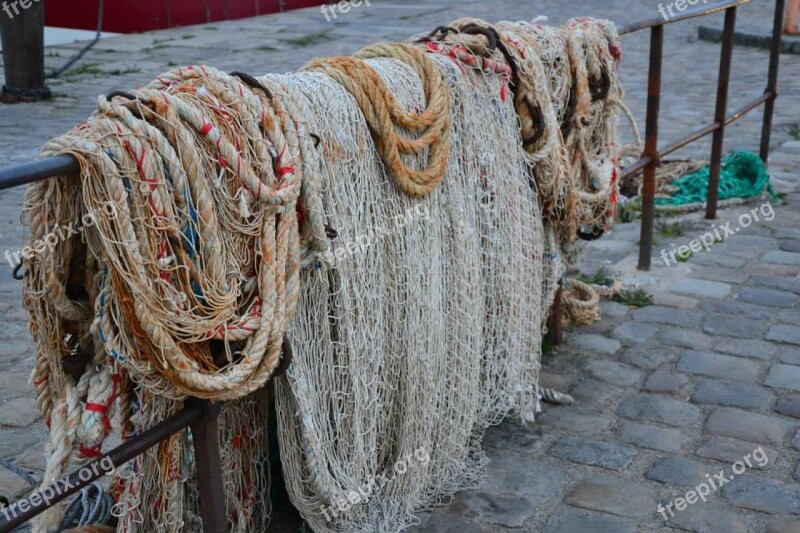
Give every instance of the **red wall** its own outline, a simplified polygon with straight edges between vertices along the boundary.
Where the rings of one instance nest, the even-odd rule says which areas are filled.
[[[105,0],[103,30],[111,32],[126,33],[138,32],[248,17],[280,11],[281,0]],[[45,0],[45,23],[49,26],[91,30],[96,30],[99,5],[99,0]],[[284,9],[287,10],[324,4],[323,0],[283,0]]]

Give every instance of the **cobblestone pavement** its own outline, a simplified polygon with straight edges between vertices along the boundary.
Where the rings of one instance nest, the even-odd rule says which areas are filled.
[[[602,266],[654,295],[656,305],[636,310],[604,302],[602,322],[566,333],[566,343],[544,358],[543,382],[574,395],[579,402],[571,407],[548,407],[535,425],[527,428],[508,423],[490,431],[485,442],[492,460],[483,486],[460,494],[451,505],[423,515],[418,531],[544,531],[548,533],[656,531],[800,532],[800,311],[797,307],[800,290],[800,193],[800,140],[795,138],[800,117],[800,57],[782,57],[781,96],[776,114],[770,167],[774,183],[787,205],[775,208],[775,220],[756,224],[669,269],[659,255],[706,231],[709,225],[696,214],[685,218],[686,236],[659,236],[650,273],[635,271],[638,224],[619,225],[613,235],[587,246],[579,269],[588,274]],[[259,72],[293,70],[314,56],[347,53],[378,39],[400,39],[462,16],[516,20],[546,14],[554,24],[578,15],[601,16],[621,23],[657,17],[657,0],[431,1],[372,1],[328,23],[318,9],[103,40],[63,79],[50,83],[58,96],[49,102],[2,107],[0,114],[0,165],[31,160],[48,137],[68,129],[91,112],[96,95],[144,83],[172,65],[206,63],[223,69]],[[18,286],[5,263],[0,270],[0,458],[11,459],[36,472],[42,471],[41,446],[46,436],[26,380],[33,363]],[[696,40],[697,20],[668,27],[665,52],[662,139],[673,140],[712,115],[719,47]],[[666,526],[656,511],[722,470],[731,478],[731,464],[762,446],[769,462],[742,474],[702,501],[674,514]],[[647,51],[647,33],[624,37],[623,76],[630,106],[640,121],[644,115]],[[737,48],[734,59],[731,109],[762,93],[768,56],[760,50]],[[22,247],[23,237],[18,221],[22,190],[0,192],[0,251]],[[758,149],[759,113],[729,128],[726,148]],[[772,2],[758,0],[740,10],[740,20],[751,26],[769,26]],[[25,489],[25,485],[0,468],[0,493],[14,495]],[[59,66],[80,44],[48,48],[48,67]],[[707,157],[707,140],[679,153],[678,157]],[[750,206],[722,211],[717,226],[750,210]],[[703,24],[721,22],[718,15]]]

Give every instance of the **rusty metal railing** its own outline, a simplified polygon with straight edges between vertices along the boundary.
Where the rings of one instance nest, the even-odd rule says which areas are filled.
[[[623,171],[624,178],[644,169],[643,207],[639,269],[650,269],[654,207],[655,173],[661,158],[710,133],[714,134],[711,164],[711,175],[706,216],[713,219],[716,215],[718,182],[725,127],[756,107],[765,104],[760,155],[766,161],[769,149],[774,104],[777,93],[777,79],[784,0],[777,0],[767,88],[762,96],[731,114],[726,116],[729,76],[737,7],[751,0],[727,1],[707,8],[690,9],[669,20],[655,19],[622,27],[619,33],[623,35],[650,28],[651,32],[649,74],[645,148],[641,158]],[[660,102],[664,25],[723,11],[725,17],[714,123],[682,138],[658,150],[658,123]],[[110,460],[118,467],[178,432],[191,427],[197,468],[201,515],[205,533],[220,533],[228,531],[218,436],[218,421],[221,405],[190,398],[182,411],[99,458],[94,463]],[[35,506],[29,499],[17,502],[0,514],[0,533],[8,532],[90,484],[101,475],[101,469],[81,468],[83,472],[91,469],[95,474],[85,479],[74,472],[52,484],[70,488],[59,493],[47,503],[40,500]],[[78,175],[80,168],[75,157],[65,155],[0,169],[0,190],[61,175]],[[556,324],[557,335],[560,336],[560,324]]]
[[[228,530],[219,443],[218,421],[221,405],[202,400],[188,399],[181,411],[81,468],[58,480],[48,487],[34,493],[53,495],[45,499],[30,497],[14,503],[0,512],[0,533],[7,533],[87,486],[106,473],[109,460],[117,468],[175,434],[187,428],[191,428],[197,468],[197,476],[201,515],[205,533],[223,533]]]
[[[660,18],[620,27],[620,34],[625,35],[646,29],[651,29],[645,143],[644,150],[639,160],[625,168],[621,175],[623,179],[643,170],[641,228],[638,266],[639,270],[649,270],[651,265],[653,235],[656,170],[662,158],[709,134],[713,134],[705,218],[716,219],[719,188],[719,179],[726,126],[763,104],[764,108],[760,150],[760,157],[766,164],[768,157],[775,101],[777,97],[777,84],[785,0],[776,0],[767,84],[764,94],[730,114],[727,113],[728,94],[737,10],[740,5],[749,4],[751,0],[731,0],[710,6],[690,9],[668,20]],[[724,11],[725,16],[722,38],[715,110],[713,123],[703,127],[659,149],[659,116],[661,95],[664,30],[666,25]]]

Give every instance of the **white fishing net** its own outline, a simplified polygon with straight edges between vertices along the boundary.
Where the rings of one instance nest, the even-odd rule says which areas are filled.
[[[557,30],[537,24],[460,20],[414,45],[390,45],[362,51],[358,57],[317,62],[300,73],[238,79],[206,67],[172,70],[135,94],[102,98],[87,124],[50,143],[45,154],[71,153],[83,161],[81,185],[63,178],[31,187],[26,201],[34,238],[43,238],[55,222],[74,219],[91,208],[113,203],[122,209],[122,218],[102,217],[84,240],[59,242],[49,259],[30,259],[25,298],[39,346],[35,376],[38,403],[52,427],[47,480],[100,454],[113,425],[127,441],[180,410],[187,395],[225,401],[220,432],[228,520],[233,531],[264,531],[269,523],[268,389],[262,386],[275,371],[289,339],[294,357],[286,374],[273,380],[281,458],[291,500],[314,531],[396,532],[415,522],[415,515],[481,479],[486,461],[480,445],[486,428],[511,415],[532,423],[537,412],[542,333],[578,227],[602,230],[613,215],[618,183],[617,110],[624,106],[617,74],[618,40],[611,22],[578,19]],[[120,531],[195,531],[201,527],[191,434],[184,432],[165,441],[116,472],[113,488]],[[87,358],[74,381],[61,366],[71,356]],[[61,508],[37,520],[36,531],[51,531]],[[417,171],[442,168],[447,155],[444,178],[431,170],[423,184]]]

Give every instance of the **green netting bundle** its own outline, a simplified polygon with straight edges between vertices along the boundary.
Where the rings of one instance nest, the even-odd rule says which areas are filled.
[[[749,198],[757,196],[767,190],[774,196],[770,183],[766,165],[759,156],[745,151],[734,151],[723,160],[720,173],[719,196],[720,201],[737,198]],[[699,203],[705,203],[709,181],[710,167],[706,165],[695,172],[681,177],[673,181],[670,185],[677,189],[669,198],[655,198],[656,205],[670,205],[674,206]]]

